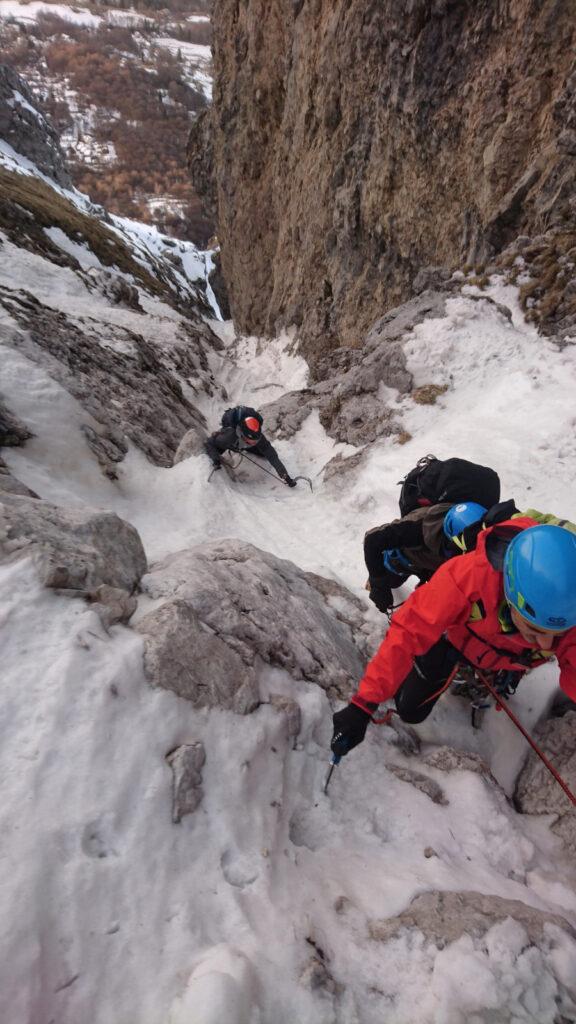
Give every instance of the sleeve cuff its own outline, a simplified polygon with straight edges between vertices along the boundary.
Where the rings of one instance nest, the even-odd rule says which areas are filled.
[[[357,706],[362,710],[371,715],[378,709],[378,703],[375,703],[365,700],[356,693],[351,699],[351,703]]]

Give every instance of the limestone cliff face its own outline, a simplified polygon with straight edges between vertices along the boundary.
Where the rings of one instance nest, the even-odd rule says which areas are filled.
[[[387,309],[410,296],[418,269],[431,264],[451,267],[486,261],[519,235],[538,235],[557,225],[567,231],[575,228],[576,90],[573,49],[576,33],[575,0],[215,0],[213,11],[215,87],[209,134],[223,267],[234,317],[241,330],[265,335],[293,322],[299,325],[311,356],[327,346],[360,344],[367,328]],[[194,177],[203,177],[197,150],[190,156]],[[194,134],[206,137],[206,124]]]

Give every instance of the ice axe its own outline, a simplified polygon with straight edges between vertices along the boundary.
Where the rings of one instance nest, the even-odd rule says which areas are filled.
[[[328,787],[335,767],[337,767],[341,760],[342,756],[337,754],[333,753],[330,759],[329,765],[329,769],[327,773],[323,789],[324,794],[327,794]]]
[[[313,492],[313,488],[312,481],[309,477],[303,475],[299,475],[294,477],[291,479],[298,480],[302,480],[306,481],[309,485],[312,492]]]
[[[242,451],[238,453],[247,461],[251,463],[264,472],[276,479],[276,474],[272,473],[264,467],[254,460],[250,458]],[[313,489],[312,482],[310,478],[305,476],[300,475],[292,478],[294,480],[304,480],[310,484],[311,492]]]
[[[323,790],[324,794],[326,794],[334,770],[339,764],[342,758],[348,752],[348,740],[346,737],[342,737],[336,740],[335,744],[339,749],[340,753],[333,750],[329,763],[329,769],[327,773]]]
[[[329,768],[324,785],[323,792],[326,794],[335,767],[338,766],[342,758],[348,752],[348,740],[344,735],[342,738],[335,741],[340,751],[339,753],[333,751],[329,763]],[[371,717],[373,724],[380,725],[389,725],[393,717],[398,712],[393,708],[388,708],[381,717]]]

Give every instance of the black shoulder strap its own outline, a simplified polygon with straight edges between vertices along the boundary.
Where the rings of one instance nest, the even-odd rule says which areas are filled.
[[[493,528],[486,542],[486,555],[491,566],[498,571],[502,571],[504,562],[505,553],[511,541],[524,527],[506,526],[497,526]]]
[[[481,520],[468,526],[459,536],[458,541],[454,546],[458,548],[459,553],[475,550],[479,534],[486,528],[491,527],[501,522],[509,519],[519,512],[513,500],[498,503],[492,506]]]

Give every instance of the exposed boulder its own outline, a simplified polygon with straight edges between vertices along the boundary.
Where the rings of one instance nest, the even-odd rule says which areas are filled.
[[[25,157],[37,166],[39,170],[65,188],[72,188],[72,182],[67,170],[57,134],[38,109],[38,103],[23,80],[7,65],[0,64],[0,138],[4,140],[18,153]]]
[[[420,772],[401,766],[395,765],[388,763],[386,768],[402,781],[407,782],[426,795],[433,803],[444,806],[448,804],[449,802],[444,792],[437,782],[429,777]]]
[[[556,814],[557,818],[551,828],[564,842],[572,853],[576,855],[576,817],[573,806],[567,796],[535,752],[530,751],[527,761],[518,778],[515,793],[515,802],[521,811],[528,814],[545,815]],[[536,736],[539,745],[574,794],[576,791],[576,710],[568,710],[562,717],[550,719],[537,729]]]
[[[495,785],[497,784],[486,762],[477,753],[459,750],[446,746],[436,748],[422,757],[422,762],[430,767],[446,772],[457,771],[469,771],[481,775]]]
[[[246,0],[241,5],[215,0],[213,7],[214,99],[190,143],[189,161],[195,187],[215,199],[223,268],[235,322],[242,333],[265,335],[296,322],[308,354],[329,346],[357,345],[379,312],[408,298],[421,268],[483,264],[519,234],[536,235],[542,223],[574,227],[576,96],[573,6],[557,0],[494,3],[490,0],[398,3],[394,0]]]
[[[239,714],[248,714],[259,705],[259,693],[253,665],[247,665],[227,641],[203,623],[190,602],[177,597],[167,601],[160,607],[142,618],[136,625],[136,630],[143,635],[145,647],[144,664],[146,676],[152,685],[170,690],[198,707],[217,707],[231,710]]]
[[[141,584],[151,598],[167,602],[138,623],[138,629],[151,635],[153,624],[158,654],[153,654],[155,679],[179,679],[179,692],[197,702],[222,702],[222,695],[210,696],[211,688],[238,686],[244,702],[246,693],[253,694],[259,660],[286,669],[294,678],[314,681],[334,697],[345,697],[363,672],[363,603],[338,583],[304,572],[292,563],[237,540],[220,540],[171,555],[153,567]],[[223,648],[227,651],[228,663],[212,670],[197,653],[209,648],[215,658],[225,660]],[[170,630],[179,639],[172,644],[162,637]],[[163,658],[177,662],[174,666],[162,665]]]
[[[136,610],[137,606],[137,598],[123,589],[105,584],[102,584],[87,596],[92,603],[93,610],[98,614],[105,629],[117,623],[127,623]]]
[[[205,748],[201,740],[193,743],[180,746],[165,757],[173,771],[173,802],[172,819],[175,824],[179,824],[184,816],[193,812],[199,805],[203,797],[202,784],[202,771],[206,758]]]
[[[337,486],[341,486],[346,483],[346,479],[349,473],[356,473],[359,468],[367,461],[369,450],[367,446],[358,451],[353,455],[347,457],[339,453],[331,459],[322,469],[323,479],[324,483],[334,482]]]
[[[147,567],[146,558],[140,537],[136,529],[113,513],[83,509],[62,508],[36,498],[3,493],[0,502],[0,559],[5,560],[19,554],[32,555],[43,584],[47,587],[77,591],[86,593],[104,584],[127,591],[133,591]]]
[[[416,929],[440,948],[459,939],[463,935],[481,937],[495,924],[510,918],[523,926],[531,943],[537,944],[542,941],[545,925],[552,924],[560,928],[572,939],[576,939],[576,931],[566,919],[559,915],[540,910],[518,901],[472,891],[454,892],[432,891],[415,896],[407,910],[396,916],[385,920],[372,920],[369,927],[370,937],[378,941],[388,941],[403,928]]]
[[[202,453],[204,449],[204,443],[208,435],[207,431],[201,424],[197,424],[185,433],[180,442],[175,453],[173,461],[174,465],[188,458]]]

